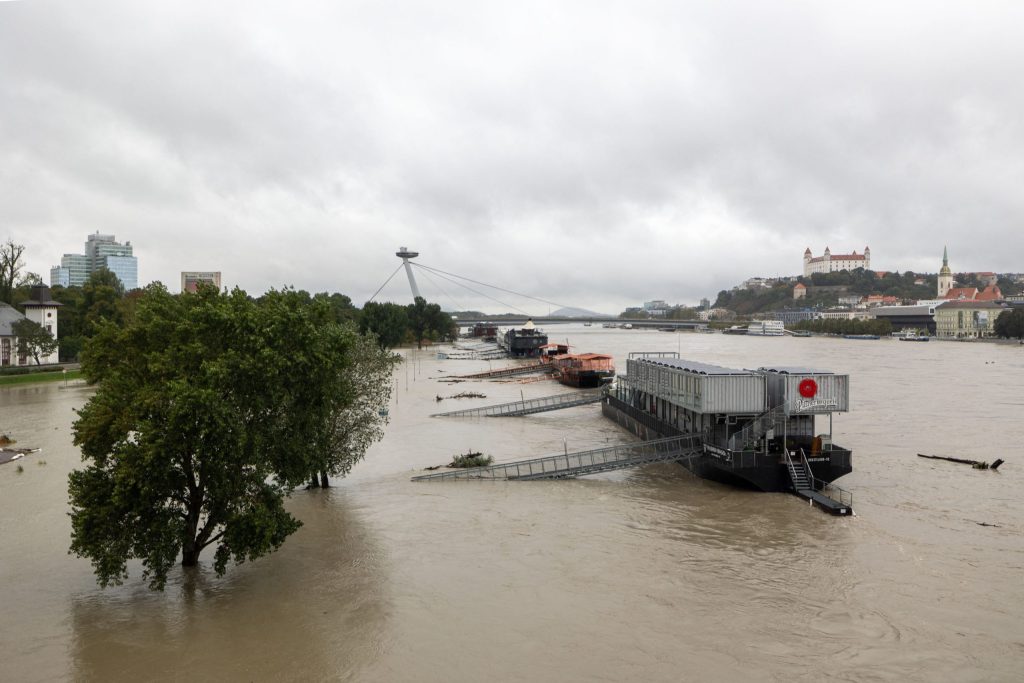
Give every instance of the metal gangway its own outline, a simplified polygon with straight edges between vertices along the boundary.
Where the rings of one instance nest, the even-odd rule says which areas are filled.
[[[481,379],[502,377],[539,372],[554,372],[558,369],[552,365],[547,363],[536,363],[534,364],[508,367],[471,374],[458,376],[461,379]]]
[[[703,454],[702,435],[697,433],[563,454],[481,467],[452,470],[413,477],[411,481],[466,480],[526,480],[566,478],[638,466],[651,463],[676,461],[687,458],[698,457]]]
[[[565,393],[534,399],[517,401],[489,406],[454,411],[430,415],[434,417],[503,417],[520,416],[556,410],[600,402],[605,394],[602,389]]]

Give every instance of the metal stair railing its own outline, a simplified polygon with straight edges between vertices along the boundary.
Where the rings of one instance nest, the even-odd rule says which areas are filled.
[[[822,492],[830,498],[842,504],[852,508],[853,497],[852,492],[846,490],[836,485],[814,477],[805,453],[801,447],[800,452],[801,462],[806,471],[813,489]]]
[[[600,402],[604,394],[602,390],[590,391],[565,393],[539,398],[447,412],[431,415],[431,417],[500,417],[519,416],[561,409]]]
[[[798,467],[788,452],[784,452],[784,457],[794,490],[798,491],[812,489],[813,487],[813,476],[810,472],[805,457]],[[803,455],[801,450],[801,456]]]
[[[703,440],[700,434],[686,435],[562,454],[495,465],[422,475],[412,478],[413,481],[464,479],[514,480],[553,479],[571,477],[627,468],[649,463],[673,461],[701,456]]]
[[[787,415],[787,404],[782,404],[758,416],[731,437],[729,443],[730,450],[746,450],[743,446],[760,438],[769,430],[779,426],[784,422]]]

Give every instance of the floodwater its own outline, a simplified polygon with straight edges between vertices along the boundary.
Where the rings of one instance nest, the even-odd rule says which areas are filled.
[[[91,390],[53,385],[0,389],[0,430],[43,451],[0,469],[0,679],[13,681],[86,680],[643,681],[817,680],[1012,681],[1024,675],[1024,348],[985,344],[746,337],[573,326],[548,327],[553,342],[568,338],[578,351],[611,352],[623,372],[631,350],[679,350],[684,357],[736,367],[798,364],[851,374],[851,413],[835,416],[835,442],[854,450],[854,472],[837,483],[854,493],[855,518],[830,517],[790,495],[745,492],[695,478],[679,466],[664,464],[568,481],[410,483],[410,476],[466,450],[481,450],[505,461],[632,440],[590,406],[520,418],[462,420],[429,418],[430,413],[570,390],[552,382],[437,383],[440,374],[486,369],[487,361],[436,361],[432,351],[414,352],[398,371],[388,433],[346,479],[329,491],[296,492],[289,508],[306,524],[278,552],[215,577],[208,558],[197,576],[175,571],[164,593],[149,592],[136,567],[125,586],[98,589],[87,561],[68,555],[67,474],[80,460],[70,441],[70,424]],[[998,473],[915,457],[917,452],[1007,460]],[[465,390],[483,392],[487,399],[435,400]]]

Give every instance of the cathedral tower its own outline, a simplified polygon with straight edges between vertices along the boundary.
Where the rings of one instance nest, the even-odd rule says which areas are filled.
[[[953,286],[953,276],[948,265],[948,248],[944,247],[943,264],[939,272],[937,280],[937,298],[944,298]]]

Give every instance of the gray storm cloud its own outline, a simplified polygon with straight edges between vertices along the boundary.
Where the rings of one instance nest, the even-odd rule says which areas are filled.
[[[44,273],[97,229],[134,242],[142,280],[175,284],[181,269],[216,269],[250,292],[283,285],[347,293],[362,303],[399,263],[392,253],[400,244],[419,249],[426,264],[560,302],[613,312],[651,297],[691,303],[753,275],[796,275],[804,248],[861,249],[870,243],[876,268],[933,271],[946,243],[957,270],[1023,271],[1018,234],[1023,226],[1022,95],[1014,76],[1023,59],[1024,9],[1011,2],[942,7],[931,3],[478,3],[50,2],[0,2],[0,235],[27,244],[30,270]],[[498,311],[502,307],[439,280],[422,288],[445,305]],[[398,276],[383,294],[397,300],[409,295]]]

